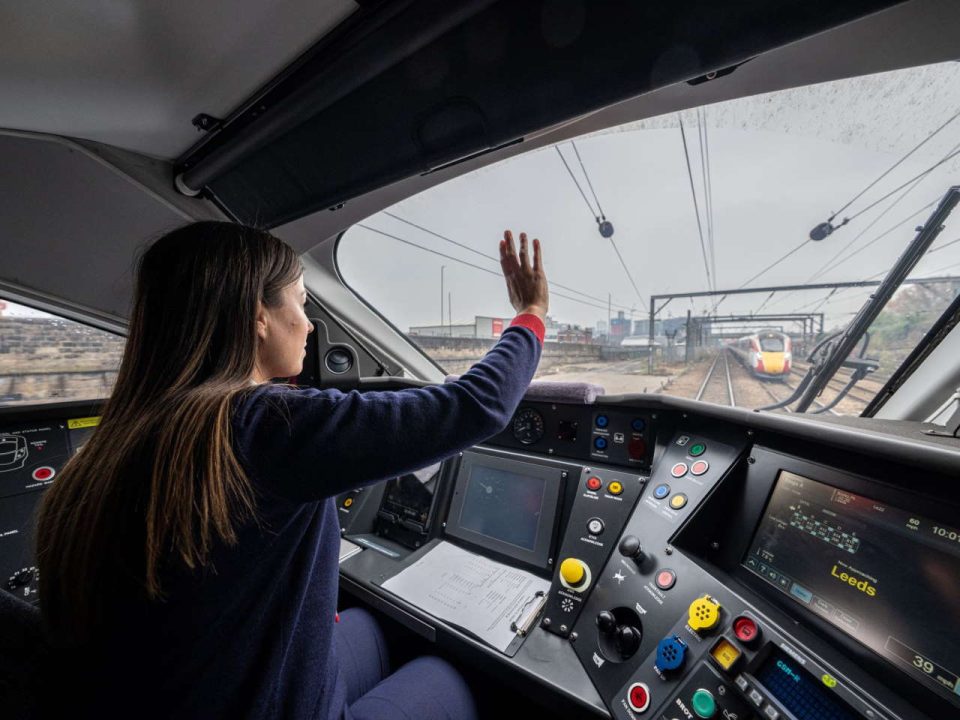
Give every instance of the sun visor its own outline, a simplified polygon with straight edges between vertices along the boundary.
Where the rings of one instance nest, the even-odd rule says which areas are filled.
[[[782,0],[771,13],[769,0],[746,0],[733,4],[702,0],[682,4],[564,0],[524,3],[493,2],[442,4],[447,10],[427,28],[409,19],[432,3],[411,3],[333,57],[320,51],[273,91],[272,101],[259,104],[256,117],[237,117],[227,124],[243,131],[219,131],[180,163],[180,189],[208,194],[240,221],[271,228],[325,208],[335,209],[353,197],[410,176],[425,173],[521,140],[528,133],[673,83],[687,81],[702,83],[756,55],[900,3],[895,0]]]

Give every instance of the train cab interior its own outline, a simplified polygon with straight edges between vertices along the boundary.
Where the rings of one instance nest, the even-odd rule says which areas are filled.
[[[957,204],[960,199],[960,5],[953,0],[742,0],[736,3],[557,0],[371,0],[79,3],[53,1],[3,6],[0,39],[0,689],[4,717],[33,719],[44,681],[34,523],[37,503],[96,427],[123,351],[136,258],[150,240],[190,220],[226,220],[268,229],[300,252],[313,324],[300,385],[363,392],[442,384],[481,358],[512,318],[493,246],[508,226],[542,239],[552,305],[538,375],[507,428],[432,467],[333,497],[341,523],[340,608],[364,607],[381,619],[396,655],[440,654],[461,670],[476,695],[481,717],[773,720],[935,720],[960,716],[960,271]]]

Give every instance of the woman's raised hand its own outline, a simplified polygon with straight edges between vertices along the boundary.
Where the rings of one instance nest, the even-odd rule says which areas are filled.
[[[545,321],[549,303],[548,283],[543,268],[540,242],[537,238],[533,240],[533,259],[532,266],[529,258],[528,241],[526,233],[520,233],[520,251],[518,256],[511,231],[506,229],[503,239],[500,243],[500,260],[511,304],[518,313],[528,313],[536,315]]]

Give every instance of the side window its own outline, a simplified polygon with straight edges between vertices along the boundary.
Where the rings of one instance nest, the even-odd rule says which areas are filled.
[[[123,337],[0,298],[0,406],[70,400],[88,400],[104,398],[109,395],[115,382],[125,342]]]

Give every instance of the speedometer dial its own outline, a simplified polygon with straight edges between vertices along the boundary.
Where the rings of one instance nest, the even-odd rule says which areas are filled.
[[[526,408],[517,412],[514,418],[512,426],[513,435],[521,444],[529,445],[537,442],[544,436],[544,420],[541,414],[536,410],[532,408]]]

